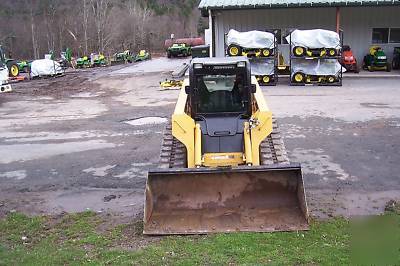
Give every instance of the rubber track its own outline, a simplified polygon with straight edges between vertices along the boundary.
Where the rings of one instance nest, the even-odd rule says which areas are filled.
[[[186,168],[187,165],[186,160],[186,149],[184,145],[178,140],[172,136],[172,127],[169,121],[165,128],[161,147],[160,160],[159,168]],[[289,161],[284,143],[281,137],[280,131],[276,119],[273,119],[273,132],[261,143],[260,148],[260,161],[261,165],[284,164],[289,164]]]

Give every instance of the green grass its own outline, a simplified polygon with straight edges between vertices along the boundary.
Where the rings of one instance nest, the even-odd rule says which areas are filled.
[[[106,217],[102,217],[90,212],[76,214],[69,214],[62,217],[28,217],[22,214],[14,213],[0,221],[0,265],[105,265],[113,264],[118,265],[178,265],[209,264],[217,265],[226,264],[243,265],[258,265],[262,264],[277,265],[348,265],[350,260],[350,224],[346,219],[338,218],[322,222],[312,222],[310,231],[305,232],[216,234],[204,236],[174,236],[159,238],[141,236],[142,222],[113,226],[103,226],[108,222]],[[394,217],[398,223],[400,215],[388,214]],[[27,237],[24,241],[21,237]]]

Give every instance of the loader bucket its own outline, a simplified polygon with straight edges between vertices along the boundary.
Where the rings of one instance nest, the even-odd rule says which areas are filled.
[[[144,234],[154,235],[175,234],[200,234],[216,232],[250,231],[261,232],[308,230],[308,214],[300,165],[283,165],[214,169],[210,168],[190,169],[164,169],[149,171],[146,189],[144,215]]]

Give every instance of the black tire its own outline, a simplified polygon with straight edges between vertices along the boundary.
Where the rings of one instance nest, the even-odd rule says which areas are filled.
[[[354,67],[354,73],[359,73],[360,70],[357,64],[355,64]]]
[[[261,52],[261,56],[264,57],[269,57],[273,55],[273,50],[271,49],[262,49]]]
[[[386,70],[388,72],[392,71],[391,70],[391,64],[389,63],[387,63]]]
[[[169,52],[167,52],[167,57],[170,58],[171,58],[171,53]]]
[[[233,44],[232,44],[228,46],[227,50],[227,54],[230,56],[240,56],[242,53],[242,48],[240,46]]]
[[[327,53],[329,57],[333,57],[337,55],[337,50],[332,48],[330,49],[329,50],[328,48]]]
[[[328,76],[327,78],[327,82],[330,83],[334,83],[336,81],[336,77],[334,76]]]
[[[15,61],[10,61],[7,63],[7,67],[9,72],[9,76],[13,77],[17,77],[19,74],[19,68]]]
[[[298,56],[296,57],[304,56],[306,52],[306,48],[301,46],[295,46],[292,51],[293,53],[293,55]]]
[[[305,77],[304,73],[300,72],[296,72],[292,77],[292,82],[295,83],[304,83],[305,81]],[[298,78],[301,76],[301,79]]]

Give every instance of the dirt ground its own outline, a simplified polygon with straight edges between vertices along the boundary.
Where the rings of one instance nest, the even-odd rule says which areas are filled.
[[[158,82],[170,76],[170,72],[187,60],[159,58],[137,64],[68,72],[62,77],[30,81],[13,84],[13,93],[0,94],[0,217],[12,211],[20,211],[30,214],[58,214],[64,212],[77,212],[89,209],[100,213],[111,213],[123,220],[142,217],[146,171],[157,167],[161,138],[166,119],[171,115],[178,94],[178,90],[161,90]],[[349,216],[381,213],[389,200],[400,200],[400,152],[400,107],[399,78],[362,78],[352,77],[344,80],[344,87],[289,87],[283,78],[277,87],[264,87],[263,91],[270,107],[279,121],[290,159],[302,163],[304,178],[310,211],[316,217],[326,217],[340,215]]]

